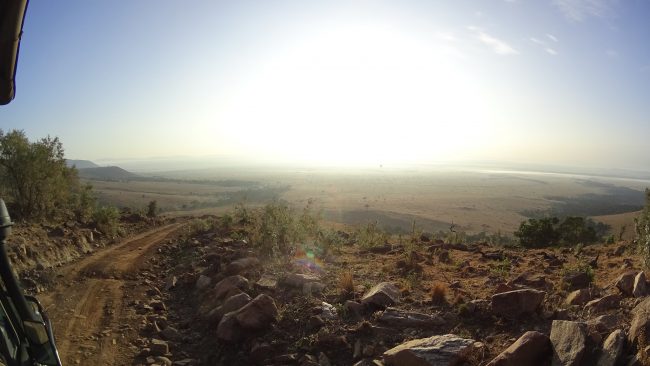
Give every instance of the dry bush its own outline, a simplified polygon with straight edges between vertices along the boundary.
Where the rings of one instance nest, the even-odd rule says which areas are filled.
[[[354,291],[354,286],[353,273],[350,271],[345,271],[341,273],[339,280],[339,288],[343,291],[341,292],[349,293],[353,293]]]
[[[437,282],[433,285],[431,292],[431,295],[432,303],[438,305],[440,305],[446,303],[446,296],[448,289],[447,285],[443,283]]]

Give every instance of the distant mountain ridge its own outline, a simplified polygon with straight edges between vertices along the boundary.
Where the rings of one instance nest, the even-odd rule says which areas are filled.
[[[89,160],[76,160],[66,159],[66,163],[68,167],[76,167],[77,169],[94,168],[99,168],[100,166]]]
[[[106,167],[102,167],[86,168],[78,169],[79,175],[82,178],[92,180],[115,181],[122,181],[135,180],[141,178],[139,175],[135,174],[116,166],[110,166]]]

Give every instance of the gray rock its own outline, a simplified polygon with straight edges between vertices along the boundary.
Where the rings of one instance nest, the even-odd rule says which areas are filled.
[[[491,297],[491,304],[492,312],[506,318],[515,318],[525,314],[535,313],[544,299],[546,293],[542,291],[531,289],[521,289],[512,291],[504,292],[496,294]]]
[[[229,341],[234,341],[242,338],[250,331],[260,330],[266,328],[277,321],[278,312],[274,299],[265,294],[261,294],[244,306],[237,310],[224,315],[217,328],[217,337],[222,340]]]
[[[399,303],[399,291],[397,287],[392,284],[388,282],[383,282],[376,285],[365,294],[363,296],[361,300],[361,304],[370,304],[378,306],[383,307],[391,306]]]
[[[261,288],[266,289],[275,290],[277,287],[278,282],[277,278],[267,274],[265,274],[261,276],[260,280],[257,281],[256,285]]]
[[[320,280],[319,276],[308,274],[297,274],[294,273],[287,275],[283,282],[285,284],[288,286],[300,289],[304,288],[305,284],[312,282],[316,282]]]
[[[619,329],[611,333],[606,339],[603,344],[602,350],[600,355],[598,359],[597,366],[615,366],[617,362],[620,358],[622,354],[625,341],[625,337],[623,331]]]
[[[615,285],[623,295],[628,296],[632,296],[634,285],[635,278],[639,271],[627,271],[620,276],[615,283]]]
[[[220,306],[216,308],[208,314],[208,318],[212,321],[213,320],[218,321],[226,314],[230,312],[235,311],[241,308],[250,302],[251,298],[248,294],[244,293],[240,293],[229,298]]]
[[[648,293],[647,289],[647,285],[645,273],[642,271],[640,272],[639,272],[635,278],[634,283],[633,291],[632,293],[634,297],[643,297],[647,295]]]
[[[224,272],[229,275],[235,275],[240,273],[248,269],[258,266],[260,262],[257,258],[253,257],[248,257],[244,258],[238,259],[227,265]]]
[[[551,327],[550,339],[553,349],[553,353],[552,366],[579,366],[586,351],[587,333],[587,328],[586,324],[578,322],[559,320],[554,320]]]
[[[633,316],[628,333],[628,339],[629,343],[633,345],[638,343],[639,337],[642,335],[650,334],[650,296],[638,304],[631,312]]]
[[[437,315],[429,315],[415,312],[411,312],[389,307],[381,315],[378,319],[379,321],[388,325],[409,328],[431,328],[437,326],[443,325],[447,322],[443,318]]]
[[[239,275],[234,275],[225,278],[215,285],[212,296],[215,300],[219,300],[227,297],[229,293],[233,295],[233,291],[238,292],[244,291],[248,289],[249,283],[247,279]]]
[[[168,354],[169,350],[168,343],[162,340],[157,339],[153,338],[155,339],[151,339],[150,350],[150,354],[153,356],[164,356]]]
[[[592,319],[587,322],[587,325],[591,328],[600,333],[608,333],[614,330],[618,326],[620,325],[621,321],[621,316],[618,314],[605,314],[607,315],[602,315]]]
[[[525,365],[530,366],[543,365],[548,360],[551,347],[549,337],[539,332],[533,331],[528,331],[490,362],[487,366],[521,366]]]
[[[482,344],[471,339],[465,339],[452,334],[446,334],[408,341],[384,352],[383,357],[384,361],[387,366],[449,366],[457,365],[464,361],[468,360],[477,354],[483,348]]]
[[[620,304],[620,295],[616,294],[610,294],[594,300],[590,301],[585,305],[585,309],[592,313],[599,313],[608,310],[618,308]]]

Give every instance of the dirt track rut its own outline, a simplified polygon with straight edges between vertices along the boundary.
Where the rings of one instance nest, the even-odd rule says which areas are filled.
[[[154,254],[157,246],[182,226],[181,222],[160,227],[125,240],[118,244],[102,250],[58,270],[58,285],[54,290],[39,296],[53,323],[57,343],[64,365],[131,365],[137,348],[131,344],[137,336],[138,326],[132,312],[128,308],[128,303],[143,295],[138,290],[138,271],[148,258]]]

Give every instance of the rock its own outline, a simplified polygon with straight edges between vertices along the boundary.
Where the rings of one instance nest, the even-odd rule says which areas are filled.
[[[534,331],[528,331],[490,362],[487,366],[511,366],[530,365],[528,366],[544,365],[549,357],[551,346],[549,337],[541,333]]]
[[[586,324],[577,322],[560,320],[554,320],[551,327],[550,339],[553,349],[553,353],[552,366],[579,366],[586,351],[587,333]]]
[[[149,303],[149,306],[153,309],[157,311],[166,311],[167,309],[164,303],[165,302],[163,302],[159,300],[154,300]]]
[[[267,274],[265,274],[261,276],[260,280],[257,281],[256,285],[261,288],[265,289],[274,290],[277,288],[278,281],[277,278]]]
[[[202,290],[206,288],[210,285],[211,281],[210,277],[204,275],[200,275],[197,281],[195,286],[197,290]]]
[[[492,312],[506,318],[515,318],[521,315],[535,313],[544,299],[546,293],[542,291],[531,289],[520,289],[522,290],[517,290],[496,294],[491,297],[491,302]]]
[[[306,283],[315,282],[319,281],[320,277],[314,275],[306,274],[292,274],[287,275],[283,282],[287,285],[294,288],[303,289]]]
[[[163,330],[159,333],[165,340],[176,341],[180,340],[181,336],[181,335],[177,329],[173,327],[169,326]]]
[[[446,334],[408,341],[382,353],[384,361],[387,366],[453,366],[469,359],[477,354],[482,347],[482,344],[471,339],[465,339],[452,334]]]
[[[545,289],[550,286],[549,282],[547,281],[545,276],[538,274],[533,274],[529,272],[524,272],[508,283],[506,285],[510,286],[517,285],[526,287],[530,287],[538,289]]]
[[[253,331],[265,329],[273,323],[277,321],[278,312],[274,299],[265,294],[261,294],[244,306],[237,310],[226,314],[221,320],[217,328],[217,338],[227,341],[233,341],[241,338],[245,335],[243,331]]]
[[[310,296],[314,294],[321,294],[325,287],[325,285],[320,282],[308,282],[303,285],[303,294],[306,296]]]
[[[169,291],[171,289],[175,287],[178,281],[176,276],[170,276],[172,277],[168,277],[165,282],[165,290]]]
[[[150,354],[154,356],[164,356],[168,354],[169,350],[168,343],[162,340],[157,339],[153,338],[155,339],[151,339],[150,350]]]
[[[365,294],[363,296],[361,300],[361,304],[369,304],[381,307],[385,307],[394,305],[399,302],[399,289],[391,283],[387,282],[383,282],[376,285]]]
[[[319,316],[315,315],[309,318],[306,326],[308,331],[317,331],[325,325],[325,324],[324,320]]]
[[[569,290],[574,290],[588,287],[591,280],[589,276],[583,270],[578,272],[572,272],[568,273],[563,276],[563,281],[569,288]]]
[[[634,285],[632,293],[634,297],[643,297],[647,295],[647,285],[645,273],[642,271],[637,274],[637,275],[634,280]]]
[[[155,361],[159,364],[165,366],[172,366],[173,363],[172,362],[169,358],[162,356],[157,356],[156,358],[155,356]]]
[[[318,359],[318,365],[321,366],[331,366],[331,364],[328,357],[322,352],[320,352]]]
[[[259,364],[263,363],[272,353],[272,348],[266,341],[261,343],[256,343],[252,346],[249,357],[254,363]]]
[[[586,289],[582,289],[576,290],[570,293],[567,297],[565,301],[565,305],[583,305],[590,301],[592,297],[592,290],[584,288]]]
[[[627,271],[620,276],[615,283],[615,285],[624,296],[632,296],[634,285],[635,278],[638,273],[637,271]]]
[[[437,326],[443,325],[447,322],[443,318],[437,315],[430,315],[414,312],[410,312],[388,307],[381,315],[378,319],[379,321],[388,325],[406,328],[431,328]]]
[[[218,321],[226,314],[230,312],[235,311],[241,308],[250,302],[251,298],[248,294],[244,293],[240,293],[229,298],[220,306],[216,308],[208,314],[208,318]]]
[[[620,295],[616,294],[612,294],[590,301],[585,305],[585,309],[593,313],[597,313],[605,311],[611,309],[618,308],[620,303]]]
[[[254,257],[248,257],[244,258],[238,259],[227,265],[224,272],[228,275],[236,275],[246,270],[254,267],[259,265],[260,263],[258,259]]]
[[[345,309],[352,314],[356,315],[354,316],[360,317],[362,312],[363,312],[363,305],[357,302],[350,300],[346,300],[345,304],[344,305]]]
[[[603,344],[602,350],[600,355],[598,359],[597,366],[615,366],[617,362],[621,356],[623,349],[625,338],[623,331],[619,329],[611,333],[606,339]]]
[[[338,318],[338,314],[336,308],[332,305],[326,302],[322,302],[321,307],[321,315],[324,319],[333,320]]]
[[[618,314],[609,314],[605,315],[602,315],[588,321],[587,324],[589,327],[600,333],[609,333],[621,323],[621,316]]]
[[[645,336],[646,334],[650,334],[650,296],[638,304],[631,312],[633,316],[628,333],[628,340],[631,345],[637,344],[641,335]]]
[[[236,289],[244,291],[248,288],[249,283],[247,279],[239,275],[234,275],[225,278],[215,285],[213,292],[213,298],[217,300],[223,299],[229,293]]]

